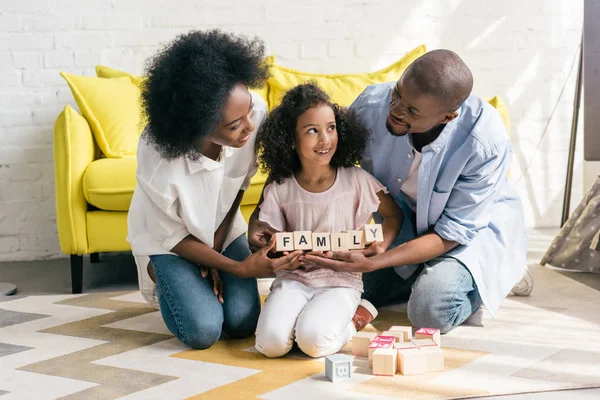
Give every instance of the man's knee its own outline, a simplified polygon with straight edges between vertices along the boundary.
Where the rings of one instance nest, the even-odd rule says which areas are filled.
[[[419,298],[411,296],[407,306],[408,317],[412,325],[417,329],[425,327],[438,329],[444,334],[450,331],[454,327],[450,321],[453,320],[448,318],[448,313],[452,313],[452,310],[447,309],[443,311],[438,307],[433,304],[426,298]]]

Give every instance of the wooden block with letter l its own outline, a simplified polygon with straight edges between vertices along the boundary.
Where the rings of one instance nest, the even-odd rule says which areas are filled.
[[[352,231],[347,231],[348,245],[349,250],[361,249],[365,248],[365,236],[364,231],[356,230],[350,230]]]
[[[365,244],[370,244],[376,241],[380,243],[384,241],[382,225],[380,224],[367,224],[364,226],[365,240]]]
[[[293,231],[294,243],[294,250],[310,250],[313,248],[312,241],[312,232],[308,231]]]
[[[278,252],[289,251],[294,251],[294,240],[292,232],[279,232],[274,235],[276,235],[276,246],[275,250]]]
[[[347,251],[348,249],[348,237],[347,233],[331,233],[330,237],[331,239],[331,250],[334,251]]]
[[[318,233],[314,232],[313,234],[312,232],[312,243],[313,245],[312,250],[317,251],[327,251],[331,250],[330,233]]]

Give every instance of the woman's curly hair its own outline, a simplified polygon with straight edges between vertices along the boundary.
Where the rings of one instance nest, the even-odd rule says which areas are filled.
[[[141,102],[149,128],[148,139],[165,159],[171,160],[185,155],[196,160],[200,155],[198,148],[202,139],[213,132],[219,125],[223,117],[223,109],[231,91],[236,84],[242,83],[249,87],[259,87],[263,85],[268,76],[268,66],[265,56],[265,48],[263,42],[257,38],[251,39],[214,29],[209,31],[193,31],[180,35],[147,61],[145,67],[147,78],[142,85]]]
[[[339,105],[332,103],[329,96],[315,83],[309,82],[290,89],[283,97],[281,104],[274,109],[270,114],[257,137],[256,144],[261,163],[261,170],[265,173],[269,174],[270,178],[279,184],[286,178],[290,177],[302,167],[295,148],[295,136],[298,117],[310,108],[325,105],[330,106],[334,112],[338,136],[337,149],[332,158],[330,164],[333,168],[354,166],[360,161],[369,136],[369,131],[349,109],[343,109]]]

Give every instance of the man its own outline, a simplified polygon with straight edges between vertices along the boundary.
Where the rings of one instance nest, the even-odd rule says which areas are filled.
[[[387,252],[368,258],[358,252],[343,252],[329,253],[324,257],[316,255],[301,255],[305,268],[330,268],[335,270],[364,272],[364,297],[377,307],[408,300],[408,316],[413,326],[437,328],[446,333],[463,322],[484,305],[493,316],[507,294],[524,273],[527,242],[521,202],[508,178],[512,149],[503,121],[497,111],[485,101],[471,94],[473,79],[470,70],[456,54],[447,50],[438,50],[427,53],[412,63],[397,82],[369,86],[350,107],[373,133],[361,165],[384,184],[404,211],[406,216],[402,231]],[[249,233],[251,244],[258,244],[266,230],[257,224],[251,224]],[[358,325],[369,323],[371,315],[360,307],[355,318],[361,320]]]

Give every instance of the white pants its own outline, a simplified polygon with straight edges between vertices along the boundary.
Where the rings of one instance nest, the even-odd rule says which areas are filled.
[[[356,331],[352,318],[360,302],[361,294],[358,290],[344,287],[334,287],[312,288],[296,281],[290,280],[284,280],[275,283],[261,311],[256,332],[256,349],[267,357],[279,357],[288,353],[292,349],[294,339],[302,351],[312,357],[320,357],[336,353],[347,343],[351,340]]]

